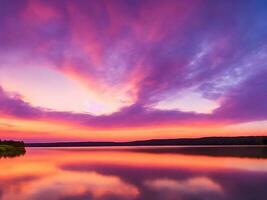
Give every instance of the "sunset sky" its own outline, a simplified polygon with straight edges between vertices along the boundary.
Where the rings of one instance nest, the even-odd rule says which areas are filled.
[[[216,136],[262,135],[267,135],[267,1],[255,0],[237,0],[233,1],[209,0],[101,0],[90,1],[82,0],[0,0],[0,139],[9,139],[44,142],[53,141],[123,141],[159,138],[170,138]]]

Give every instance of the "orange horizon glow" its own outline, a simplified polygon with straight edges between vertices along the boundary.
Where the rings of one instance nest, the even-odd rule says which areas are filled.
[[[220,136],[230,137],[231,136],[267,136],[267,129],[260,128],[265,125],[267,122],[243,123],[235,125],[204,125],[196,127],[188,125],[168,126],[170,125],[153,127],[111,128],[106,129],[104,128],[100,128],[90,127],[67,123],[48,120],[25,120],[10,118],[2,118],[0,121],[0,137],[2,140],[7,139],[22,139],[28,142],[35,141],[33,142],[60,141],[122,141],[129,141],[153,139],[164,139],[187,138],[213,137]],[[22,134],[24,138],[21,138]]]

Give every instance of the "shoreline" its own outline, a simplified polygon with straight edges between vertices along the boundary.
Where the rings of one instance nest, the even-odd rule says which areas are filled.
[[[147,146],[145,147],[154,146],[194,146],[192,147],[201,146],[257,146],[267,146],[267,136],[242,136],[240,137],[214,137],[194,138],[172,139],[159,139],[145,140],[125,142],[93,142],[89,141],[85,142],[60,142],[38,143],[25,143],[25,147],[129,147],[131,146],[136,147]]]

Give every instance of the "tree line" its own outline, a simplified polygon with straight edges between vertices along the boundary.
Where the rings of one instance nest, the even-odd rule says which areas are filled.
[[[19,141],[5,140],[0,140],[0,145],[8,145],[16,147],[25,147],[25,145],[23,141]]]

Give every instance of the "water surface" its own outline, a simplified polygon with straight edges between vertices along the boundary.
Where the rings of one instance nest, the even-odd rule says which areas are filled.
[[[7,200],[124,200],[236,200],[267,200],[267,159],[266,148],[252,147],[140,147],[131,147],[101,148],[96,148],[28,148],[25,155],[17,157],[0,159],[0,200]]]

